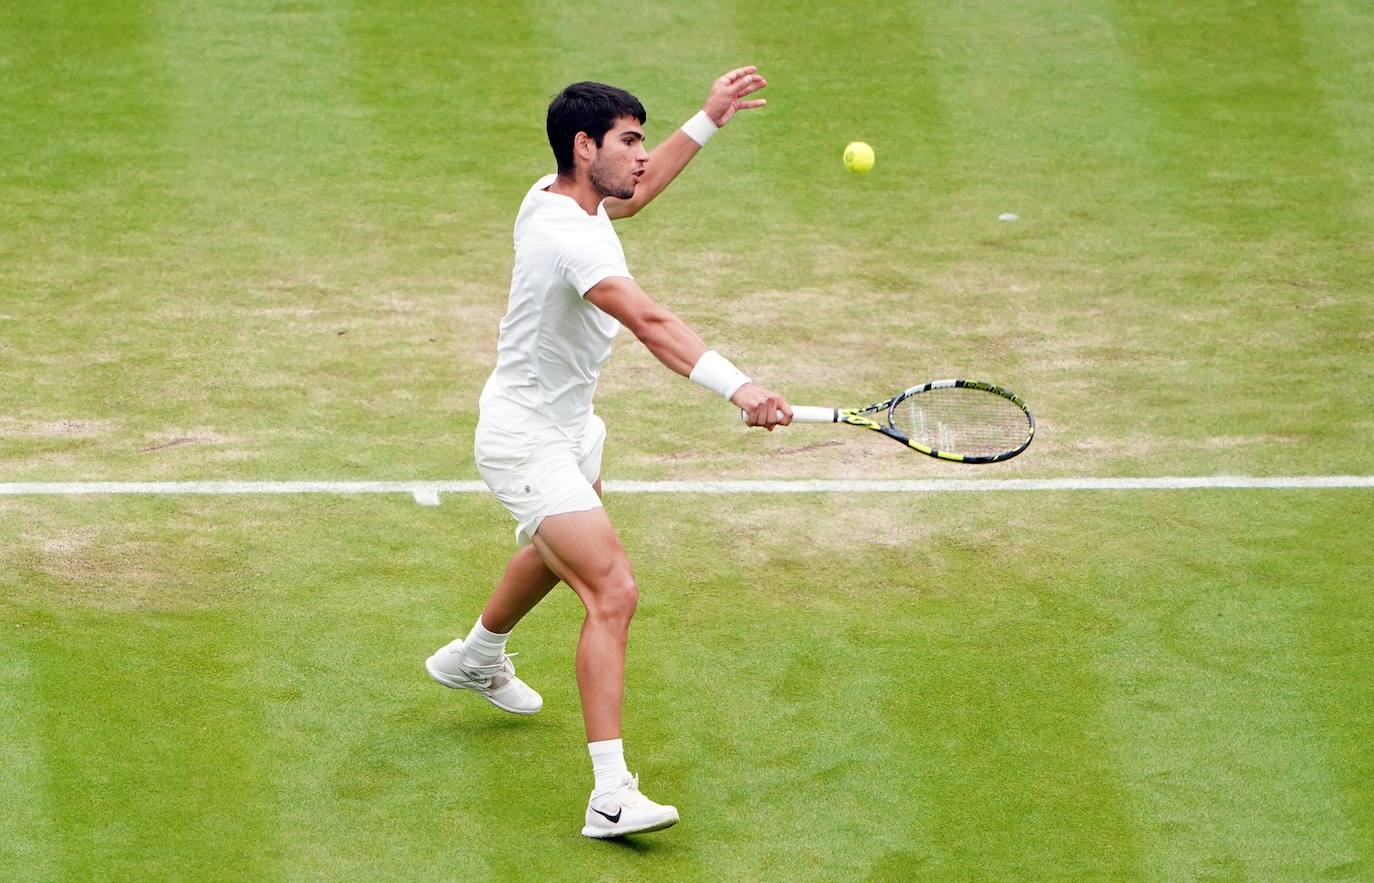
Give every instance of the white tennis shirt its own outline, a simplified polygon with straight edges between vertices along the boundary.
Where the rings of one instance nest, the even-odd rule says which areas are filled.
[[[608,359],[621,324],[583,297],[587,291],[611,275],[630,278],[621,244],[603,205],[590,216],[571,198],[544,190],[556,179],[555,174],[540,178],[524,197],[514,225],[515,257],[507,311],[500,324],[497,363],[480,397],[481,419],[508,431],[520,432],[554,426],[579,437],[592,413],[592,400],[599,372]]]

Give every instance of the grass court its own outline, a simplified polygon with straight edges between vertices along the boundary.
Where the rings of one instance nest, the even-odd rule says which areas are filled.
[[[739,114],[651,207],[617,226],[635,277],[746,371],[798,403],[855,405],[937,376],[989,378],[1026,396],[1040,423],[1036,443],[1017,460],[980,470],[903,454],[891,441],[820,427],[748,433],[719,400],[666,371],[624,334],[597,394],[609,431],[605,477],[639,480],[1374,475],[1374,86],[1374,8],[1355,2],[792,3],[784,6],[234,0],[206,2],[56,0],[0,7],[0,483],[54,481],[474,479],[471,436],[509,282],[511,221],[525,188],[552,165],[542,123],[548,98],[572,80],[603,79],[643,99],[651,148],[698,109],[715,75],[751,62],[769,79],[767,109]],[[626,756],[650,795],[680,807],[678,827],[622,843],[591,843],[577,834],[590,779],[572,664],[581,606],[559,589],[514,634],[519,668],[547,705],[523,721],[429,681],[423,658],[469,625],[511,550],[511,521],[491,497],[447,494],[436,508],[398,496],[0,496],[0,879],[1374,880],[1374,604],[1369,489],[838,495],[626,495],[607,498],[644,590],[630,639]],[[877,149],[870,175],[846,174],[839,154],[854,139]]]

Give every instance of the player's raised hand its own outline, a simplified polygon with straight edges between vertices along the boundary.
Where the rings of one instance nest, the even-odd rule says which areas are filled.
[[[746,422],[750,426],[760,426],[772,431],[775,426],[790,424],[792,417],[792,409],[782,395],[750,382],[740,387],[731,398],[732,403],[741,409]]]
[[[740,110],[761,107],[767,104],[766,99],[743,100],[748,96],[766,87],[767,83],[766,79],[756,73],[757,68],[751,65],[735,69],[723,75],[714,82],[703,109],[717,127],[722,127]]]

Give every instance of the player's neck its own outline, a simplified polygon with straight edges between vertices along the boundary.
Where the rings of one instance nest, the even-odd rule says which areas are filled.
[[[584,173],[570,175],[558,174],[554,182],[547,188],[548,192],[566,196],[574,200],[588,215],[596,215],[603,198],[591,184],[588,176]]]

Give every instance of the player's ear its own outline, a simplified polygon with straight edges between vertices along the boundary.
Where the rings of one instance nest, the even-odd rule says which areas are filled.
[[[589,161],[593,158],[595,143],[587,133],[580,131],[574,136],[574,150],[575,154]]]

